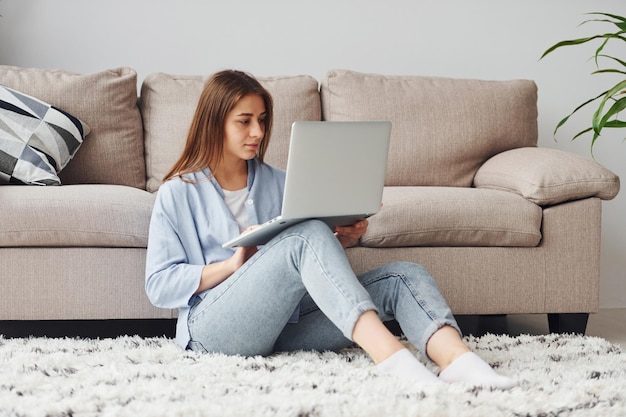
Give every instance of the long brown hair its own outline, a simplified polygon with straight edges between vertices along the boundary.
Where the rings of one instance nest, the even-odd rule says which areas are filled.
[[[178,160],[164,177],[164,181],[187,174],[200,171],[208,167],[215,170],[223,158],[224,133],[225,121],[228,114],[242,98],[250,94],[256,94],[263,99],[265,106],[265,133],[257,154],[258,161],[262,162],[269,143],[273,118],[273,101],[270,94],[252,75],[236,70],[224,70],[214,74],[207,80],[199,100],[189,131],[184,149]]]

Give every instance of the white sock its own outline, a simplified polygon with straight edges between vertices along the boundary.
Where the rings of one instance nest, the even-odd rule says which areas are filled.
[[[468,352],[461,355],[439,374],[439,378],[444,381],[449,383],[458,382],[464,382],[477,385],[481,385],[501,389],[509,389],[517,385],[516,381],[510,378],[497,374],[493,368],[477,355],[472,352]]]
[[[442,381],[438,378],[421,363],[408,349],[404,348],[393,354],[383,361],[376,365],[377,372],[415,381],[421,384],[438,384]]]

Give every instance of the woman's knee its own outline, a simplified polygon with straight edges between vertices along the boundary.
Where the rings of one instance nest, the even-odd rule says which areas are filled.
[[[426,268],[422,265],[417,263],[405,261],[399,261],[387,265],[391,273],[390,275],[399,278],[406,285],[416,288],[432,288],[438,291],[438,287],[434,278]]]
[[[422,265],[417,263],[406,261],[399,261],[388,264],[387,267],[391,270],[395,271],[399,275],[421,278],[432,279],[432,276],[426,268]]]
[[[293,241],[294,238],[298,240],[301,244],[317,246],[318,244],[327,245],[329,241],[337,240],[332,229],[327,224],[320,220],[315,219],[311,219],[299,223],[292,226],[281,233],[276,241],[281,241],[285,239]],[[290,248],[295,249],[295,247],[292,241]]]
[[[303,247],[319,247],[319,245],[327,246],[332,239],[337,240],[329,226],[321,220],[311,219],[296,224],[283,231],[276,237],[269,242],[261,251],[265,252],[270,249],[274,254],[277,251],[284,251],[282,256],[288,258],[294,253],[300,253]],[[254,256],[262,256],[258,254]]]
[[[320,235],[333,235],[332,229],[328,225],[322,221],[317,219],[309,219],[298,224],[293,228],[297,228],[301,234],[313,234],[317,236]]]

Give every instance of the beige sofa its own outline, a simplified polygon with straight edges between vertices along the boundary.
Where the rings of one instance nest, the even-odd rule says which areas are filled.
[[[409,76],[387,76],[330,70],[320,82],[309,76],[260,78],[275,98],[275,127],[267,161],[285,167],[290,126],[294,120],[392,120],[393,128],[383,209],[372,218],[360,246],[349,249],[349,257],[357,273],[394,260],[411,260],[425,265],[432,272],[455,314],[494,315],[522,313],[549,313],[551,331],[584,331],[587,314],[598,311],[601,201],[613,198],[619,190],[619,178],[596,162],[565,152],[537,147],[537,88],[532,80],[488,81]],[[2,288],[0,320],[146,319],[175,317],[176,312],[152,307],[144,294],[144,265],[150,213],[161,179],[182,149],[186,132],[205,78],[200,76],[177,76],[155,73],[142,80],[139,93],[136,73],[128,67],[91,74],[0,66],[0,83],[38,98],[77,116],[92,129],[70,164],[59,173],[63,186],[0,186],[0,284]]]

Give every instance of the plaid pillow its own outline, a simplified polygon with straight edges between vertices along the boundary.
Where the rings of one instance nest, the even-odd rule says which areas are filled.
[[[86,124],[73,116],[42,101],[4,86],[0,86],[0,183],[11,184],[60,185],[61,181],[57,175],[68,163],[77,151],[90,130]]]

